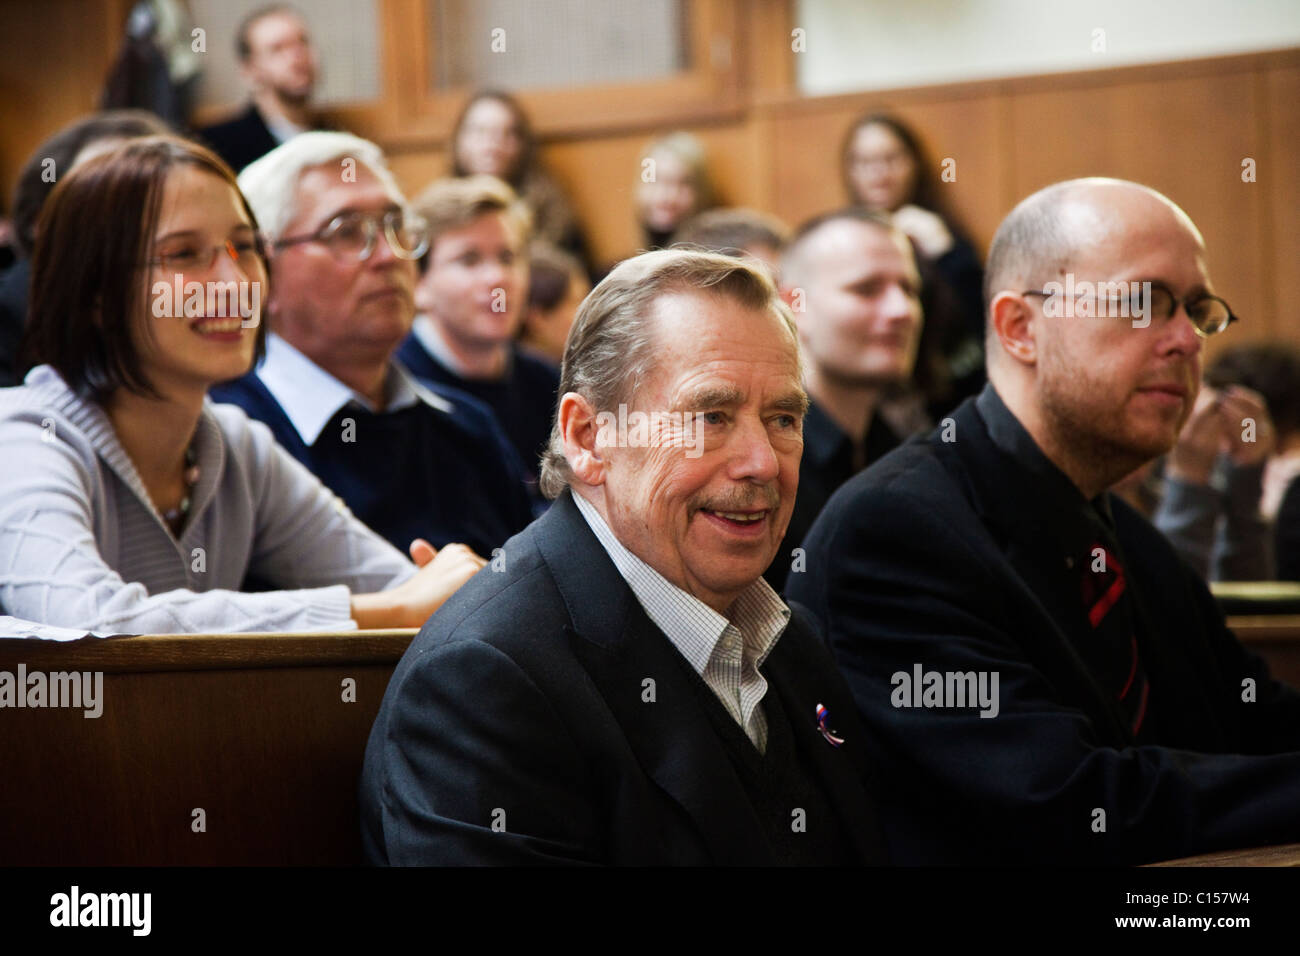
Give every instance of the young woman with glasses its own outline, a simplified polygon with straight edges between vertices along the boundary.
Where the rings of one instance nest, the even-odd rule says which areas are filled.
[[[130,141],[69,173],[47,200],[34,257],[30,316],[24,342],[26,384],[0,392],[0,442],[10,466],[0,470],[0,601],[7,615],[101,633],[345,630],[354,627],[418,626],[484,563],[464,546],[449,545],[436,554],[424,541],[412,543],[413,563],[352,516],[322,484],[275,443],[269,431],[237,409],[207,400],[208,387],[246,373],[263,347],[266,267],[254,219],[228,166],[201,146],[170,136]],[[246,578],[282,589],[241,594]]]

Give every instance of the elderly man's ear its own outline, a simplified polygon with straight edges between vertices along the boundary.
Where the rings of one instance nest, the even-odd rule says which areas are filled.
[[[606,462],[602,457],[602,449],[597,442],[599,426],[596,410],[585,397],[575,392],[566,392],[560,402],[558,412],[558,423],[566,457],[575,476],[586,484],[592,486],[602,484],[605,477]]]
[[[989,320],[1002,351],[1017,362],[1026,365],[1034,365],[1037,361],[1037,336],[1039,332],[1039,322],[1045,318],[1028,301],[1024,296],[1004,291],[995,296],[990,305]]]

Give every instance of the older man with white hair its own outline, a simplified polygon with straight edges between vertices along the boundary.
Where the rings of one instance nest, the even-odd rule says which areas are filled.
[[[484,555],[528,524],[531,514],[521,466],[490,410],[469,396],[421,386],[393,357],[414,318],[415,262],[429,242],[424,223],[410,211],[377,146],[346,133],[310,132],[299,135],[247,167],[238,180],[267,238],[272,283],[266,311],[272,323],[264,361],[246,376],[213,390],[213,400],[236,403],[270,427],[279,442],[342,498],[360,519],[402,549],[416,539],[440,547],[449,542],[462,542]]]
[[[786,529],[797,488],[804,395],[794,321],[764,269],[720,255],[662,250],[626,260],[586,298],[572,327],[561,376],[561,400],[540,480],[553,506],[505,548],[503,573],[476,576],[418,635],[394,674],[370,738],[362,780],[363,842],[370,861],[385,864],[845,864],[881,861],[864,760],[865,743],[847,688],[802,610],[784,604],[762,577]]]
[[[807,573],[792,576],[788,597],[806,602],[820,618],[870,729],[869,745],[892,785],[882,806],[889,849],[901,863],[1138,863],[1230,848],[1300,840],[1300,694],[1270,678],[1267,668],[1234,638],[1205,585],[1156,529],[1107,490],[1142,464],[1170,450],[1194,406],[1204,339],[1227,329],[1235,316],[1211,283],[1202,237],[1183,209],[1150,188],[1119,180],[1085,179],[1051,185],[1024,200],[1005,218],[992,243],[986,276],[988,385],[925,440],[906,444],[851,480],[831,500],[806,539]]]

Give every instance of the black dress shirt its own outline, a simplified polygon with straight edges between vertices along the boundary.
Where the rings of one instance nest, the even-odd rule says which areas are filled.
[[[897,447],[902,441],[878,414],[873,415],[863,440],[856,443],[814,402],[810,406],[803,425],[804,446],[800,466],[799,488],[792,516],[784,538],[776,556],[764,576],[779,593],[782,589],[795,561],[791,552],[802,543],[808,531],[832,494],[855,474]]]

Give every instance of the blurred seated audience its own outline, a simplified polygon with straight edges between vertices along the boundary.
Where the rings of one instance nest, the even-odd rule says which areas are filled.
[[[553,365],[522,350],[516,340],[527,302],[529,221],[527,210],[507,185],[494,177],[477,176],[435,181],[417,200],[414,208],[427,221],[430,247],[421,260],[422,272],[415,291],[417,318],[397,357],[416,377],[467,392],[492,408],[520,458],[530,487],[535,489],[541,453],[549,439],[559,377]]]
[[[575,257],[548,243],[535,241],[530,245],[528,298],[526,310],[519,334],[519,344],[523,349],[553,365],[558,373],[563,357],[567,336],[579,306],[591,289],[587,272]]]
[[[748,208],[725,208],[710,210],[691,217],[678,228],[672,237],[672,244],[684,244],[726,254],[751,256],[764,264],[774,281],[778,281],[780,258],[790,235],[788,227],[775,216]]]
[[[411,212],[377,145],[342,132],[311,132],[300,135],[247,167],[238,180],[269,241],[269,266],[275,277],[267,302],[270,327],[265,358],[248,375],[212,390],[214,401],[232,402],[269,427],[279,443],[338,495],[361,520],[399,548],[420,537],[440,547],[449,542],[462,542],[485,555],[532,520],[522,469],[490,411],[466,394],[436,393],[420,385],[393,357],[414,320],[415,261],[429,244],[426,226]]]
[[[536,138],[527,115],[522,106],[512,95],[499,90],[482,90],[472,95],[463,108],[455,124],[452,139],[452,176],[459,177],[486,175],[496,177],[509,185],[530,212],[533,238],[550,243],[578,257],[586,269],[590,269],[589,253],[575,213],[563,190],[541,166]]]
[[[59,180],[83,160],[130,138],[169,133],[169,127],[154,115],[140,110],[123,110],[91,114],[64,127],[38,146],[19,171],[13,198],[13,244],[17,260],[0,275],[0,388],[18,384],[17,349],[25,320],[31,271],[30,257],[35,243],[38,218],[44,202]]]
[[[317,63],[307,23],[301,13],[288,4],[274,4],[256,9],[244,18],[237,29],[236,48],[241,75],[251,91],[251,101],[240,114],[226,121],[197,130],[197,136],[208,144],[237,172],[278,145],[298,134],[318,126],[310,105],[317,78]]]
[[[267,276],[255,221],[228,167],[209,150],[176,137],[152,137],[124,143],[64,176],[45,204],[33,259],[31,313],[22,348],[32,368],[21,387],[0,391],[0,446],[23,466],[0,470],[0,602],[8,614],[40,623],[118,633],[320,630],[419,625],[483,563],[460,545],[437,553],[424,540],[410,543],[415,565],[349,513],[333,494],[278,446],[269,431],[237,408],[212,404],[206,394],[212,384],[245,373],[264,344],[260,303]],[[250,574],[282,590],[265,593],[238,593]]]
[[[1189,420],[1165,462],[1162,497],[1152,519],[1184,558],[1210,581],[1269,580],[1277,577],[1272,526],[1283,497],[1283,483],[1300,471],[1300,351],[1287,345],[1249,344],[1222,351],[1204,372],[1204,383]],[[1271,493],[1265,502],[1265,474],[1271,474]]]
[[[805,366],[804,374],[810,405],[804,420],[799,485],[793,512],[777,555],[765,576],[778,589],[807,566],[801,554],[794,553],[833,493],[850,478],[898,446],[907,435],[889,423],[882,412],[887,397],[910,380],[924,321],[919,298],[920,282],[912,247],[906,236],[883,215],[855,206],[817,217],[800,227],[786,249],[781,262],[781,293],[794,312]]]
[[[1206,452],[1195,465],[1195,480],[1182,492],[1193,519],[1185,524],[1197,532],[1190,550],[1197,555],[1212,553],[1212,569],[1224,564],[1215,580],[1241,579],[1270,554],[1274,559],[1261,577],[1300,581],[1300,456],[1300,347],[1280,342],[1260,342],[1223,350],[1205,371],[1205,383],[1221,395],[1223,443],[1214,456],[1208,482],[1199,480],[1205,473]]]
[[[692,134],[677,130],[651,141],[641,153],[638,170],[638,183],[635,193],[636,214],[643,236],[643,247],[647,250],[671,245],[677,229],[693,216],[714,207],[714,195],[703,144]]]
[[[857,120],[848,130],[842,151],[843,180],[850,202],[888,214],[896,225],[912,239],[918,253],[921,274],[926,291],[923,301],[929,333],[938,338],[935,346],[946,362],[951,394],[935,412],[937,418],[966,396],[978,392],[984,381],[982,342],[984,335],[983,270],[980,257],[943,196],[941,179],[915,132],[895,116],[873,112]]]

